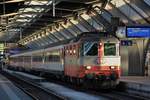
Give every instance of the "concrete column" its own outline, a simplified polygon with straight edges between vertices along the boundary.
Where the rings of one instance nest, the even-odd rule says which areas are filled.
[[[124,76],[128,76],[128,47],[126,46],[121,46],[120,48],[121,62],[121,75]]]
[[[136,76],[143,76],[146,70],[145,65],[145,58],[146,60],[145,52],[147,52],[148,39],[134,39],[132,40],[133,42],[132,46],[122,46],[120,47],[121,63],[122,75],[124,76],[128,75],[131,76],[129,75]]]

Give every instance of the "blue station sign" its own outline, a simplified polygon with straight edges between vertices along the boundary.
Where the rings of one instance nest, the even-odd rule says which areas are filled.
[[[121,40],[120,44],[121,42],[121,46],[132,46],[133,43],[132,40]]]
[[[150,38],[150,26],[131,26],[133,27],[129,26],[131,27],[126,27],[126,36],[130,38],[130,37],[133,38]]]

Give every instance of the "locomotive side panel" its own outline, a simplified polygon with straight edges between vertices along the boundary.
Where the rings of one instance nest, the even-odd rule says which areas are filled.
[[[79,44],[78,43],[76,44],[72,44],[65,47],[65,55],[64,59],[65,63],[64,61],[65,71],[65,75],[72,77],[76,77],[77,78],[78,77],[80,68],[79,63]]]

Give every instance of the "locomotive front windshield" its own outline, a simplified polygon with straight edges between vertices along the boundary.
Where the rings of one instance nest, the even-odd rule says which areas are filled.
[[[115,56],[116,54],[116,47],[115,43],[105,43],[104,46],[104,55],[107,56]]]
[[[84,42],[82,46],[81,53],[83,56],[98,56],[98,45],[99,47],[98,42]],[[104,56],[115,56],[116,54],[116,44],[114,43],[104,43]]]
[[[98,54],[98,43],[94,42],[84,42],[83,45],[83,55],[86,56],[97,56]]]

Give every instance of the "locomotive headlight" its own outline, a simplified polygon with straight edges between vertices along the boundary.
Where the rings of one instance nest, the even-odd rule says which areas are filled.
[[[73,50],[74,55],[76,52],[76,50]]]
[[[91,66],[86,66],[86,69],[91,69]]]
[[[115,66],[112,66],[109,68],[114,69],[115,69]]]

